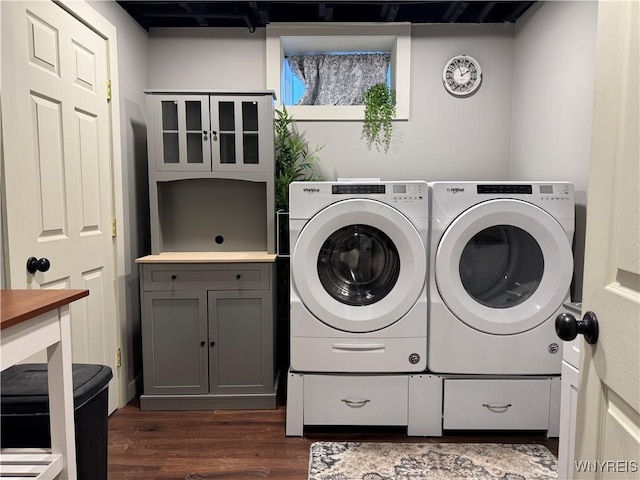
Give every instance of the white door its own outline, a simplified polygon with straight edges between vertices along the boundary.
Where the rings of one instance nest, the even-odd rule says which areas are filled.
[[[639,91],[639,29],[640,21],[639,2],[600,2],[598,13],[595,89],[590,174],[583,304],[583,312],[592,311],[598,316],[600,335],[595,346],[583,343],[580,370],[575,458],[576,478],[640,478],[640,212]]]
[[[110,115],[106,93],[107,77],[107,43],[104,39],[52,2],[2,2],[3,123],[9,288],[85,288],[90,290],[90,296],[71,305],[74,362],[104,364],[112,367],[115,379],[109,385],[109,412],[118,406],[119,384],[116,366],[117,330],[115,298],[115,247],[111,232],[112,202]],[[32,274],[26,270],[28,257],[45,258],[50,262],[49,270]]]

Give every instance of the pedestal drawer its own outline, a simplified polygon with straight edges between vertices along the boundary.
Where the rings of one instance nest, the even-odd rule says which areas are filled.
[[[407,425],[408,411],[408,376],[355,376],[333,375],[304,375],[304,425]]]
[[[482,429],[547,430],[549,423],[550,379],[444,379],[443,429]]]

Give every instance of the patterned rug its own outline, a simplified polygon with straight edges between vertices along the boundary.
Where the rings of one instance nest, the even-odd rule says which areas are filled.
[[[316,442],[311,445],[309,473],[308,480],[487,480],[491,479],[514,480],[546,480],[557,479],[557,459],[545,446],[534,444],[457,443],[370,443],[348,442]]]

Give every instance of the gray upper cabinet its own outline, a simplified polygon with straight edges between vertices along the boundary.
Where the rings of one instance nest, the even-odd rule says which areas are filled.
[[[264,97],[256,97],[210,96],[210,103],[212,138],[211,146],[212,150],[213,167],[215,171],[263,171],[267,168],[266,161],[273,161],[273,157],[263,158],[270,145],[273,149],[273,137],[268,138],[269,126],[264,124],[266,119],[273,124],[273,111],[265,104]]]
[[[204,95],[159,95],[154,97],[153,109],[154,135],[154,140],[157,152],[155,156],[155,168],[160,171],[210,171],[212,166],[211,155],[211,135],[209,109],[209,97]]]
[[[152,253],[172,252],[275,251],[274,144],[274,94],[270,91],[249,91],[154,90],[145,92],[147,98],[150,218]]]
[[[273,170],[273,94],[199,94],[147,92],[153,119],[153,146],[156,170],[162,172],[268,172]]]

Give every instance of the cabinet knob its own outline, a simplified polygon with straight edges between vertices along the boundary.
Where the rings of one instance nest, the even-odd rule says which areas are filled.
[[[172,280],[176,280],[177,279],[177,275],[173,274],[172,273],[171,278]]]
[[[201,341],[200,345],[203,346],[205,346],[206,342],[205,341]]]
[[[206,141],[208,140],[208,132],[205,130],[203,130],[203,140]]]
[[[242,274],[236,274],[236,280],[240,280],[242,276],[240,275]]]
[[[210,343],[210,347],[214,347],[215,345],[215,341],[211,341]]]
[[[213,138],[213,141],[216,141],[217,139],[217,131],[213,130],[212,129],[211,134]]]

